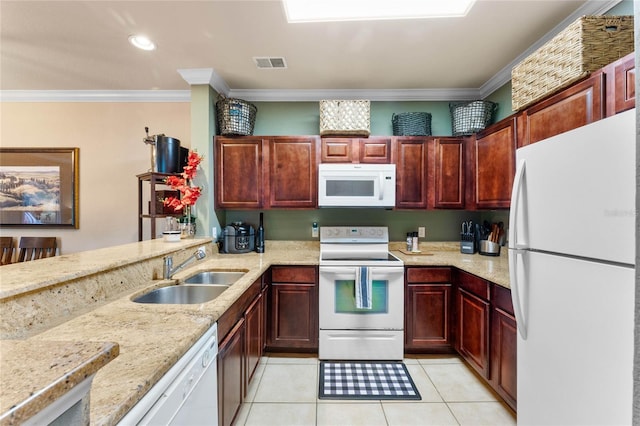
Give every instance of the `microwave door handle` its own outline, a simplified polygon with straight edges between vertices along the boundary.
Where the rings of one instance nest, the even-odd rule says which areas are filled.
[[[379,199],[381,202],[384,198],[384,176],[381,172],[379,175]]]

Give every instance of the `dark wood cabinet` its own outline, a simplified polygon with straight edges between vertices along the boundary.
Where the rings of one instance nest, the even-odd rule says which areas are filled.
[[[267,350],[296,350],[304,352],[313,352],[318,350],[318,281],[317,268],[312,266],[288,267],[277,266],[271,268],[271,275]]]
[[[469,364],[473,368],[484,377],[488,379],[490,370],[490,302],[489,283],[473,275],[458,270],[457,278],[456,301],[456,320],[457,324],[456,343],[456,348],[458,352]]]
[[[606,115],[609,116],[622,112],[635,107],[635,54],[631,53],[604,68],[607,86],[606,89]]]
[[[379,163],[386,164],[391,162],[391,137],[351,138],[328,137],[321,140],[321,162],[326,163]]]
[[[466,169],[465,164],[464,138],[436,138],[433,142],[433,154],[434,188],[433,192],[434,196],[434,207],[445,209],[463,209],[465,206],[465,173]]]
[[[499,122],[478,133],[470,139],[469,150],[469,156],[472,160],[469,169],[471,176],[470,183],[467,187],[469,203],[468,207],[480,209],[494,209],[509,208],[510,204],[511,192],[515,171],[516,129],[516,122],[514,117]]]
[[[228,426],[232,424],[239,410],[244,398],[244,359],[245,323],[244,319],[241,319],[219,345],[217,362],[218,370],[218,423],[222,426]]]
[[[491,333],[491,373],[490,383],[494,389],[512,409],[516,410],[517,390],[517,331],[511,298],[511,294],[509,290],[494,284],[492,302]]]
[[[264,343],[265,327],[264,318],[265,300],[262,291],[253,302],[244,315],[246,332],[245,353],[245,358],[246,364],[245,369],[246,373],[245,388],[245,394],[249,383],[250,383],[259,364],[264,351]]]
[[[605,89],[604,74],[601,70],[593,73],[590,77],[571,86],[548,98],[537,103],[522,112],[522,131],[520,145],[528,145],[585,125],[603,118],[605,110],[604,87]]]
[[[451,317],[452,297],[452,290],[451,269],[446,267],[409,267],[406,271],[405,324],[405,351],[423,353],[448,353],[453,351],[451,326],[453,318]]]
[[[246,137],[238,138],[216,137],[216,168],[215,173],[216,183],[216,207],[226,209],[259,209],[263,207],[263,201],[265,174],[263,166],[263,140],[258,137]]]
[[[269,186],[268,190],[269,198],[268,208],[312,208],[317,206],[317,192],[318,188],[317,179],[318,145],[318,137],[278,137],[269,139]]]
[[[396,166],[396,208],[401,209],[427,209],[427,172],[427,143],[428,139],[424,137],[398,137],[394,139],[394,159]]]

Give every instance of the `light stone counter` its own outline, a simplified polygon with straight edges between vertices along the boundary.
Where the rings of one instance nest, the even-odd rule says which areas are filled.
[[[218,269],[246,271],[245,275],[217,298],[209,303],[189,305],[155,305],[134,303],[131,299],[153,288],[174,284],[174,281],[161,280],[149,281],[129,290],[117,298],[29,338],[26,342],[41,343],[54,341],[115,342],[119,345],[120,355],[96,373],[91,391],[91,425],[115,425],[225,311],[272,265],[319,265],[319,242],[289,242],[267,241],[266,253],[218,254],[214,246],[211,255],[175,275],[174,279],[179,281],[199,271]],[[393,251],[408,266],[454,266],[508,288],[508,269],[505,249],[500,257],[460,254],[457,243],[432,243],[420,247],[423,251],[432,255],[415,256]],[[400,243],[391,243],[391,250],[402,248]],[[52,303],[64,310],[59,299]],[[128,281],[126,275],[120,281]]]
[[[77,341],[56,342],[3,341],[0,347],[0,357],[2,364],[0,371],[0,381],[2,385],[0,396],[0,425],[19,425],[39,412],[88,378],[118,355],[118,345],[114,343],[81,342]]]

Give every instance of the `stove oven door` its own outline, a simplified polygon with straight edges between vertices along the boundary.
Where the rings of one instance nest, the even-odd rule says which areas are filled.
[[[319,323],[320,327],[319,358],[324,359],[402,359],[403,351],[404,301],[404,268],[392,266],[386,267],[369,267],[372,280],[372,309],[363,309],[356,307],[355,294],[356,274],[357,266],[321,266],[319,277]]]

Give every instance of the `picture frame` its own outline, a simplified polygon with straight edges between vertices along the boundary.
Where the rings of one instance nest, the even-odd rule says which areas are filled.
[[[2,148],[0,150],[0,226],[79,228],[79,148]]]

